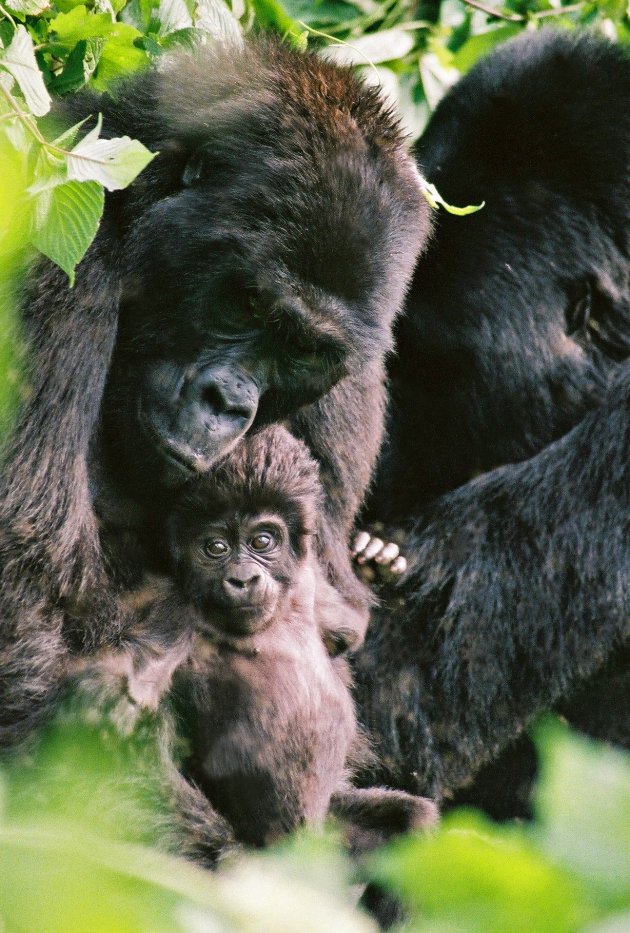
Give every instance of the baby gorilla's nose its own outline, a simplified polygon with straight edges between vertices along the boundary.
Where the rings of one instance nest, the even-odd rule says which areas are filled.
[[[224,591],[231,602],[236,605],[251,605],[257,603],[262,589],[262,578],[260,573],[249,568],[244,568],[241,570],[233,570],[229,577],[226,577],[223,582]]]

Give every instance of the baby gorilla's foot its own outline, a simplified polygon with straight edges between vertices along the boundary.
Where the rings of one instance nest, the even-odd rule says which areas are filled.
[[[351,545],[351,556],[359,566],[359,575],[366,582],[372,582],[378,579],[383,580],[390,580],[403,574],[407,568],[407,560],[400,552],[400,545],[404,543],[404,533],[399,530],[384,536],[384,525],[373,525],[370,531],[362,530],[355,535]],[[387,541],[386,537],[393,539]]]

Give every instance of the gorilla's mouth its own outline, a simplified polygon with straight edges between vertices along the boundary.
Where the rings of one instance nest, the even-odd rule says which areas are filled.
[[[191,449],[187,448],[161,433],[144,409],[139,400],[137,412],[137,420],[145,436],[162,460],[164,460],[179,473],[184,475],[186,479],[205,470],[208,465],[207,460]]]
[[[261,606],[240,606],[237,613],[225,613],[214,610],[211,615],[197,621],[196,626],[198,632],[216,644],[225,644],[239,651],[239,646],[250,637],[265,630],[273,620],[273,612],[261,612]]]

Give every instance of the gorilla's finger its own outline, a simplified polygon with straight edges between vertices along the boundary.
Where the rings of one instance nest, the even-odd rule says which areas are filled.
[[[371,560],[376,557],[376,555],[380,553],[383,548],[385,543],[381,538],[373,537],[363,552],[357,559],[359,563],[364,563]]]
[[[388,542],[383,548],[375,557],[374,559],[377,564],[384,565],[390,564],[399,556],[400,550],[399,546],[393,542]]]
[[[351,555],[356,556],[365,550],[371,539],[371,535],[366,531],[360,531],[355,536],[351,545]]]

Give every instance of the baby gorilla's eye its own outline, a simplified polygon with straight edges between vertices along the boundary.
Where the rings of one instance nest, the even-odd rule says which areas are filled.
[[[251,548],[258,553],[262,553],[270,551],[275,547],[277,542],[275,537],[269,532],[261,532],[252,538],[249,543]]]
[[[206,555],[212,558],[220,558],[226,555],[230,550],[229,546],[225,540],[220,538],[216,538],[212,539],[207,539],[203,545],[203,549]]]

